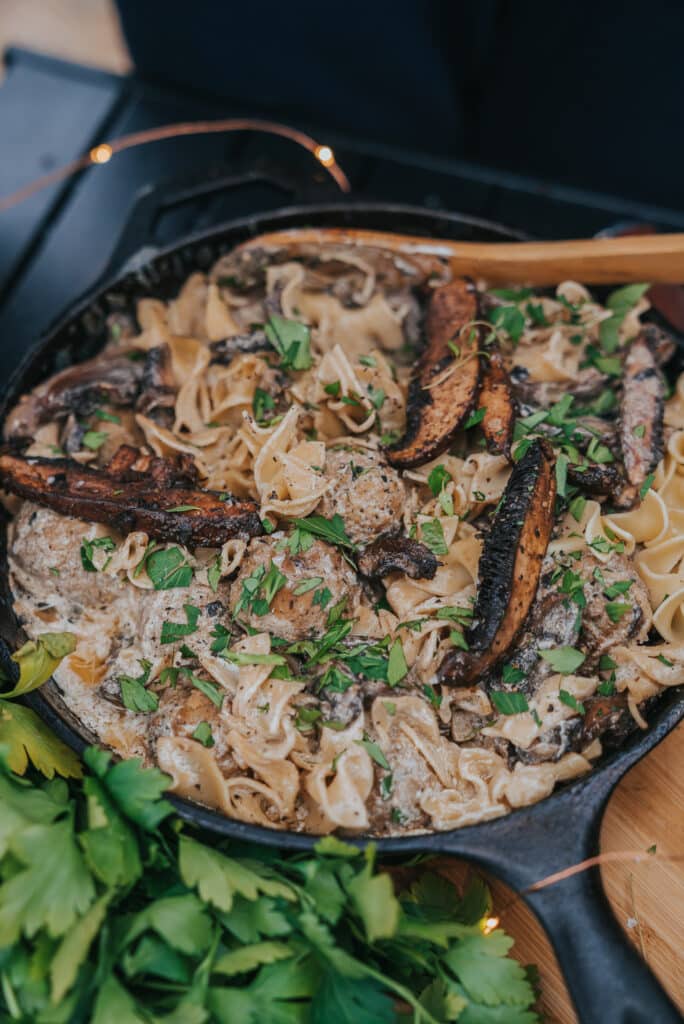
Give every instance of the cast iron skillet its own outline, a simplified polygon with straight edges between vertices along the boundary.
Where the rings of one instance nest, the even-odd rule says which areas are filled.
[[[147,249],[130,259],[118,277],[99,284],[28,352],[12,378],[0,406],[0,422],[19,397],[55,370],[92,355],[104,341],[105,317],[112,311],[132,311],[139,295],[173,296],[191,270],[208,269],[220,255],[252,235],[291,226],[354,226],[465,240],[519,239],[519,235],[503,227],[470,218],[409,207],[354,203],[347,205],[292,207],[278,212],[233,222],[189,239],[161,252]],[[597,853],[600,823],[609,796],[621,777],[684,718],[684,700],[680,689],[666,691],[650,711],[648,732],[633,734],[616,752],[604,756],[592,774],[563,786],[546,800],[493,821],[448,832],[378,840],[380,855],[449,854],[467,859],[491,871],[519,892],[543,877]],[[683,1018],[625,937],[608,904],[596,868],[524,897],[548,931],[581,1021],[585,1024],[674,1024]],[[191,823],[222,835],[290,850],[310,850],[316,837],[247,825],[182,799],[173,798],[179,814]],[[93,740],[63,704],[53,682],[26,700],[70,746],[78,750]],[[13,646],[23,639],[10,605],[4,527],[0,528],[0,634]]]

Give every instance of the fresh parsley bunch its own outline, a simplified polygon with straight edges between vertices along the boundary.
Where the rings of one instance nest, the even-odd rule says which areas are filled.
[[[33,711],[14,700],[41,685],[75,646],[72,634],[45,633],[14,654],[0,650],[0,948],[0,1023],[61,1024],[393,1024],[410,1020],[418,1024],[531,1024],[539,1018],[529,1009],[536,997],[527,971],[507,955],[513,941],[499,929],[486,936],[481,926],[491,908],[486,887],[476,880],[462,898],[451,882],[426,870],[410,870],[413,883],[397,895],[391,875],[376,868],[374,846],[360,850],[331,836],[318,841],[314,852],[284,857],[269,849],[217,840],[186,828],[163,796],[170,780],[157,769],[143,769],[137,759],[112,763],[111,755],[94,747],[84,752],[85,778],[78,760]]]
[[[0,1020],[44,1024],[332,1024],[394,1024],[403,1021],[473,1024],[531,1024],[539,1019],[530,1008],[536,997],[527,972],[507,954],[513,941],[499,929],[485,936],[480,924],[490,909],[487,889],[478,880],[462,898],[450,882],[428,871],[412,871],[413,883],[397,896],[391,875],[376,868],[374,847],[362,851],[331,836],[318,841],[315,852],[285,857],[269,849],[210,839],[184,826],[163,795],[169,779],[156,769],[142,769],[135,759],[113,764],[109,754],[91,747],[84,755],[87,773],[81,781],[22,779],[5,765],[0,774]]]

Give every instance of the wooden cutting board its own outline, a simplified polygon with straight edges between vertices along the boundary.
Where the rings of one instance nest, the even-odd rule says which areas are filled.
[[[602,868],[603,881],[613,909],[630,940],[642,954],[680,1009],[684,1012],[684,976],[682,952],[684,943],[684,862],[668,862],[654,858],[642,864],[614,863]],[[684,851],[684,726],[680,726],[624,778],[612,796],[604,820],[601,837],[601,850],[632,850],[641,854],[654,845],[658,854],[682,855]],[[544,932],[531,911],[520,901],[503,914],[502,925],[515,940],[513,952],[523,963],[536,963],[540,971],[542,996],[539,1008],[547,1024],[578,1024],[554,954]],[[511,891],[490,876],[495,913],[512,899]],[[463,877],[464,865],[453,865],[453,878]]]

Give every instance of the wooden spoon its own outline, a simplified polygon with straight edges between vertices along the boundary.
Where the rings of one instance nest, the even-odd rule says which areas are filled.
[[[490,283],[526,283],[551,286],[569,278],[588,284],[643,282],[684,284],[684,233],[658,234],[541,242],[475,242],[443,240],[362,229],[330,228],[300,228],[263,234],[243,244],[240,251],[258,248],[285,247],[305,244],[322,245],[358,245],[378,247],[399,253],[438,257],[448,261],[454,275],[482,276]]]

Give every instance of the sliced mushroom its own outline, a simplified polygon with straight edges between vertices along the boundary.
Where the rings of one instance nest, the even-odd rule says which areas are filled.
[[[215,264],[211,272],[211,279],[241,290],[262,286],[268,268],[293,261],[301,263],[305,271],[304,287],[327,292],[337,297],[344,304],[354,304],[370,267],[385,290],[394,290],[408,286],[417,287],[436,281],[441,282],[447,278],[449,271],[443,260],[433,255],[416,252],[395,252],[381,244],[375,245],[373,235],[358,241],[344,229],[314,229],[304,238],[301,229],[278,232],[272,242],[269,235],[258,236],[237,247]]]
[[[571,463],[568,466],[568,478],[570,482],[581,488],[586,493],[602,496],[612,496],[619,492],[624,482],[622,473],[615,463],[599,464],[591,463],[584,466],[577,466]]]
[[[218,547],[230,538],[256,536],[263,532],[257,504],[251,501],[222,500],[216,492],[180,487],[163,488],[150,475],[124,482],[106,473],[64,459],[50,460],[36,458],[22,459],[3,453],[0,457],[0,485],[6,490],[65,515],[88,521],[107,523],[123,533],[138,529],[159,540],[181,543],[191,547]]]
[[[509,373],[514,394],[521,403],[545,409],[558,402],[567,394],[571,394],[579,401],[588,401],[597,397],[610,382],[610,378],[593,367],[588,367],[580,371],[572,381],[542,381],[534,380],[525,366],[514,365]]]
[[[584,741],[590,741],[596,738],[609,736],[613,743],[618,742],[634,729],[635,725],[634,720],[629,710],[626,692],[604,697],[595,697],[585,701],[585,711],[583,733]]]
[[[453,649],[444,658],[438,672],[438,680],[446,685],[461,686],[471,684],[507,653],[523,626],[536,595],[542,564],[552,529],[556,488],[553,451],[546,441],[536,440],[514,468],[483,548],[478,571],[478,588],[473,624],[467,635],[469,650]]]
[[[359,557],[358,562],[359,571],[368,578],[381,578],[394,571],[402,572],[413,579],[431,579],[435,576],[439,563],[433,552],[423,544],[400,533],[388,533],[379,537],[365,548]]]
[[[620,507],[628,507],[633,504],[649,473],[655,469],[663,454],[663,430],[665,383],[651,347],[649,333],[643,331],[630,344],[624,357],[623,388],[620,410],[620,441],[627,485],[616,500]]]
[[[169,428],[173,425],[175,413],[174,409],[177,391],[172,368],[171,353],[168,344],[164,343],[148,351],[144,363],[140,391],[136,404],[136,410],[160,425]]]
[[[133,446],[124,444],[120,446],[103,469],[106,475],[119,481],[141,481],[148,477],[157,487],[196,487],[199,479],[199,473],[192,457],[184,452],[162,458],[141,451]]]
[[[459,278],[435,290],[429,304],[426,327],[427,345],[416,367],[410,384],[407,409],[407,428],[404,438],[386,452],[388,461],[399,470],[416,467],[432,460],[448,448],[457,431],[474,407],[479,392],[481,372],[478,350],[480,337],[479,328],[467,326],[478,320],[477,292],[472,282]],[[450,341],[457,347],[458,355],[448,346]]]
[[[125,407],[133,404],[137,396],[143,372],[142,364],[123,355],[117,355],[109,358],[98,357],[68,368],[58,373],[22,398],[6,419],[4,432],[6,438],[21,436],[33,436],[40,425],[50,420],[72,413],[81,417],[91,415],[96,408],[103,404]]]
[[[511,383],[500,352],[496,347],[489,351],[489,357],[485,363],[482,375],[482,385],[479,398],[479,407],[486,409],[481,427],[489,449],[497,453],[509,457],[512,442],[515,419],[515,403]]]
[[[236,355],[244,353],[254,353],[268,350],[272,347],[263,330],[258,329],[248,334],[236,335],[210,343],[211,363],[225,365],[229,364]]]
[[[646,340],[650,348],[659,367],[664,366],[672,357],[677,347],[677,344],[669,333],[655,324],[649,323],[642,325],[641,334]]]

